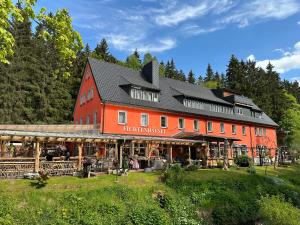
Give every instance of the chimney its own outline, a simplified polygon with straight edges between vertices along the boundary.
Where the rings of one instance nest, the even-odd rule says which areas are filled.
[[[144,65],[144,67],[142,69],[142,74],[147,81],[151,83],[158,88],[159,88],[159,65],[157,61],[155,60],[154,60]]]

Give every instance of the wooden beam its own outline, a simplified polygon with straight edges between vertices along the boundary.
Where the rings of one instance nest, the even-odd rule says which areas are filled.
[[[9,141],[11,138],[11,136],[0,136],[0,140],[7,141]]]
[[[77,169],[78,171],[81,170],[82,166],[82,162],[83,148],[83,144],[82,142],[78,144],[78,160]]]
[[[35,159],[34,172],[38,172],[39,171],[40,163],[40,144],[37,140],[35,148]]]

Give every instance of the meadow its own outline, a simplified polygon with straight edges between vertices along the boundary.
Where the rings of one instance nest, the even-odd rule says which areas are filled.
[[[265,167],[256,167],[256,174],[249,174],[246,168],[230,168],[229,172],[219,169],[203,169],[195,171],[186,171],[180,168],[174,168],[165,172],[149,173],[130,173],[126,176],[105,175],[86,179],[74,177],[51,177],[45,187],[37,188],[36,181],[28,180],[0,180],[0,224],[127,224],[137,224],[141,225],[166,224],[254,224],[258,222],[265,224],[279,225],[300,224],[300,164],[288,167],[280,167],[275,170],[269,167],[265,175]]]

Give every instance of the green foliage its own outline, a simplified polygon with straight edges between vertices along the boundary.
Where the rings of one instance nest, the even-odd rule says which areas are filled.
[[[64,76],[69,76],[72,65],[78,51],[82,49],[82,40],[80,34],[74,30],[71,24],[72,21],[67,10],[65,9],[59,10],[54,14],[46,14],[46,9],[42,7],[38,14],[35,13],[33,8],[37,0],[18,1],[18,5],[13,5],[12,0],[1,1],[1,11],[0,24],[2,25],[0,29],[0,51],[0,62],[5,63],[9,63],[8,57],[12,56],[14,52],[15,39],[11,27],[12,21],[23,22],[24,18],[33,19],[40,25],[46,26],[41,30],[40,35],[45,41],[49,41],[53,43],[53,47],[57,50],[58,56],[60,60],[57,69],[61,70]]]
[[[239,156],[235,158],[234,161],[235,164],[241,167],[248,167],[252,165],[252,161],[251,157],[245,156]]]
[[[259,213],[262,219],[266,225],[298,225],[300,220],[300,210],[292,205],[291,203],[285,201],[283,197],[277,196],[264,196],[266,197],[262,197],[259,201],[259,204],[260,208]]]
[[[197,171],[199,169],[198,166],[194,165],[188,165],[185,170],[188,171]]]
[[[190,70],[190,72],[188,74],[188,78],[187,79],[189,83],[195,84],[195,76],[192,70]]]

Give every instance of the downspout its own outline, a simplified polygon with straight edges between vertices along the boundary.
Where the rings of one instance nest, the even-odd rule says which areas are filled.
[[[253,145],[251,144],[253,144],[252,140],[253,142],[252,137],[252,132],[251,125],[249,126],[250,130],[250,145],[252,157],[252,161],[254,165],[254,156]]]
[[[105,107],[105,103],[103,103],[102,112],[102,126],[101,124],[102,132],[101,132],[103,135],[104,131],[104,119]]]

